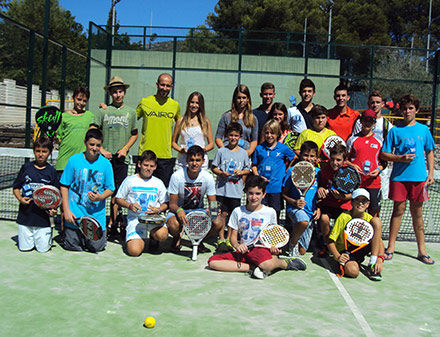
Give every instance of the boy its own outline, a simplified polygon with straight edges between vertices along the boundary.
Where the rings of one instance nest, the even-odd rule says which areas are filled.
[[[253,110],[253,114],[254,114],[258,121],[258,139],[260,139],[263,127],[267,120],[269,111],[271,110],[276,94],[275,89],[274,83],[266,82],[261,85],[260,92],[260,96],[262,100],[262,104],[257,108]]]
[[[211,168],[212,172],[218,176],[217,180],[216,191],[217,200],[221,203],[221,217],[226,220],[235,208],[240,206],[243,187],[243,177],[250,173],[250,162],[246,151],[239,146],[238,143],[242,135],[242,128],[241,124],[235,122],[228,125],[226,129],[226,136],[228,140],[228,144],[224,147],[219,149],[212,163]],[[219,234],[219,240],[217,248],[218,251],[227,251],[233,248],[230,242],[230,231],[228,231],[228,238],[224,240],[224,232],[222,229]]]
[[[124,98],[127,90],[131,85],[125,84],[122,78],[118,76],[114,76],[104,88],[110,95],[112,99],[112,103],[108,106],[104,106],[95,115],[91,125],[100,128],[103,133],[103,143],[100,151],[103,156],[110,160],[113,169],[115,190],[110,203],[109,236],[118,235],[116,219],[119,208],[115,200],[118,189],[124,179],[127,177],[129,160],[128,153],[130,149],[136,141],[138,137],[138,132],[136,124],[137,116],[135,110],[129,107],[124,104]]]
[[[155,214],[163,212],[167,209],[168,196],[166,188],[162,181],[153,175],[154,171],[157,167],[157,158],[153,151],[147,150],[142,153],[137,164],[140,171],[136,174],[126,178],[123,182],[116,196],[116,201],[118,205],[128,209],[126,238],[127,246],[127,253],[132,256],[139,256],[143,251],[145,247],[145,241],[147,237],[147,224],[139,223],[138,217],[144,213],[149,214]],[[158,241],[165,241],[168,237],[168,228],[164,225],[153,228],[150,233],[151,238]]]
[[[60,190],[63,198],[62,205],[64,211],[65,227],[64,248],[68,250],[97,252],[105,249],[106,243],[105,199],[113,194],[114,186],[114,181],[112,168],[110,163],[107,159],[100,155],[100,150],[103,138],[102,133],[99,129],[92,128],[87,132],[84,140],[86,151],[75,155],[70,158],[67,164],[60,181],[61,186]],[[96,219],[101,226],[104,233],[103,237],[97,241],[93,241],[85,238],[75,224],[77,219],[83,216],[90,216]]]
[[[350,108],[347,104],[350,99],[348,92],[348,88],[343,85],[338,85],[334,90],[334,98],[336,103],[335,107],[328,112],[328,127],[332,130],[346,142],[352,132],[355,122],[359,118],[360,114],[359,112]]]
[[[320,218],[320,210],[317,206],[316,194],[318,189],[317,178],[302,200],[298,191],[292,182],[291,176],[292,168],[289,168],[286,173],[283,186],[282,195],[286,203],[286,215],[293,225],[293,230],[289,244],[289,256],[296,256],[305,254],[309,246],[312,235],[313,227],[313,222]],[[318,158],[318,148],[315,142],[307,141],[302,144],[300,152],[300,161],[307,161],[315,166]],[[316,172],[316,177],[319,177],[320,168],[315,168]]]
[[[257,146],[252,159],[252,172],[256,175],[262,176],[267,182],[266,195],[262,203],[275,209],[277,213],[277,219],[279,219],[279,215],[282,207],[282,198],[281,194],[283,181],[286,170],[286,162],[289,163],[294,159],[295,154],[287,145],[277,142],[281,135],[281,128],[277,121],[273,120],[269,120],[263,127],[263,133],[265,141],[261,144]]]
[[[316,93],[315,86],[314,82],[309,79],[303,79],[300,84],[299,89],[299,94],[301,98],[301,102],[296,106],[288,108],[288,120],[292,130],[295,130],[294,126],[299,123],[303,129],[298,131],[301,132],[305,129],[313,129],[313,123],[312,118],[310,114],[311,109],[314,107],[314,103],[312,101]],[[302,115],[302,120],[298,115],[298,114]]]
[[[385,255],[385,260],[391,260],[395,249],[395,243],[401,222],[406,206],[406,200],[410,200],[410,211],[418,248],[417,259],[426,264],[434,264],[434,260],[426,253],[424,238],[424,226],[422,214],[423,201],[428,200],[427,187],[434,182],[434,155],[433,150],[435,146],[433,138],[428,127],[417,122],[415,118],[419,110],[419,101],[414,95],[410,94],[402,97],[399,102],[400,110],[403,116],[403,123],[392,128],[387,135],[381,154],[383,160],[394,162],[391,176],[389,198],[394,201],[393,211],[390,224],[390,233],[388,245]],[[426,173],[425,158],[425,153],[428,166],[428,174]]]
[[[376,124],[376,113],[370,109],[366,109],[363,113],[360,119],[362,128],[359,133],[349,138],[347,145],[349,154],[347,164],[357,170],[361,177],[361,183],[360,187],[364,188],[370,193],[370,201],[368,211],[374,218],[379,216],[381,196],[381,181],[380,174],[386,165],[379,163],[379,157],[382,146],[382,142],[375,137],[373,130]]]
[[[251,266],[255,266],[253,276],[260,279],[265,278],[265,274],[277,268],[288,270],[306,270],[306,266],[305,262],[298,258],[279,259],[276,255],[280,254],[281,250],[275,247],[268,248],[258,247],[249,248],[248,245],[252,243],[266,225],[276,223],[276,214],[275,210],[269,207],[262,205],[262,201],[265,195],[265,188],[266,182],[262,177],[256,176],[250,176],[246,181],[244,190],[247,198],[247,205],[235,208],[231,216],[228,225],[232,231],[231,242],[236,251],[223,254],[214,255],[208,259],[208,264],[211,269],[222,271],[235,272],[250,272]]]
[[[203,209],[204,203],[204,195],[206,194],[209,202],[216,201],[216,194],[214,178],[206,170],[202,170],[202,166],[204,162],[204,151],[200,146],[194,145],[188,149],[186,159],[188,166],[177,171],[171,176],[169,190],[169,210],[166,223],[170,234],[173,236],[171,251],[175,253],[179,253],[181,248],[180,241],[183,224],[187,223],[187,219],[186,214],[192,211],[206,211]],[[207,237],[214,233],[219,233],[220,236],[223,231],[223,221],[217,219],[213,221],[211,229]],[[199,253],[211,252],[202,242],[199,246]]]
[[[33,149],[35,160],[24,164],[21,168],[13,185],[13,194],[20,203],[17,220],[18,226],[18,246],[20,251],[30,251],[34,248],[41,253],[47,252],[51,249],[52,241],[52,228],[50,227],[49,216],[55,216],[57,212],[56,209],[49,210],[49,214],[44,210],[39,208],[32,200],[32,192],[39,187],[43,185],[52,185],[58,188],[59,184],[56,171],[51,165],[47,163],[47,159],[51,153],[53,148],[52,142],[47,137],[40,137],[34,142]]]
[[[382,278],[381,273],[383,266],[384,258],[383,254],[384,250],[381,239],[382,231],[382,223],[378,217],[373,217],[369,214],[365,212],[369,205],[369,192],[362,188],[353,191],[351,202],[352,206],[352,211],[342,213],[336,220],[335,224],[329,237],[329,241],[328,248],[334,259],[340,263],[345,263],[344,268],[344,275],[355,279],[359,273],[359,266],[367,254],[371,252],[370,262],[368,268],[370,280],[381,281]],[[345,246],[344,231],[347,224],[352,218],[359,218],[370,222],[374,229],[374,235],[369,244],[358,251],[351,254],[344,252]]]
[[[332,183],[333,177],[336,171],[343,167],[347,156],[347,149],[343,144],[338,144],[331,149],[329,164],[322,169],[318,181],[318,197],[320,200],[319,206],[321,211],[321,216],[318,222],[325,244],[328,244],[328,237],[330,230],[330,219],[335,219],[344,211],[351,209],[350,198],[351,200],[351,194],[345,194],[335,190],[329,190]],[[324,247],[319,254],[321,256],[325,255],[327,250],[325,246]]]

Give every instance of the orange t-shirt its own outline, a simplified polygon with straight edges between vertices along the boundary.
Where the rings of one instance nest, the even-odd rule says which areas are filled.
[[[352,109],[347,106],[346,111],[347,112],[341,113],[337,111],[336,107],[328,111],[328,128],[332,130],[345,141],[351,136],[353,128],[357,119],[360,117],[360,113],[357,111]]]

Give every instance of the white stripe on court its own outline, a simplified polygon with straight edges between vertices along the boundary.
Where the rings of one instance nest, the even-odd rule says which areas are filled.
[[[331,278],[350,309],[358,322],[362,328],[366,336],[370,337],[374,337],[375,335],[371,328],[367,322],[349,294],[336,275],[330,271],[330,266],[326,259],[322,258],[321,257],[321,261],[328,272]]]

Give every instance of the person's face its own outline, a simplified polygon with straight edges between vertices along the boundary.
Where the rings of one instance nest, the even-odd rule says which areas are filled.
[[[372,131],[373,129],[376,124],[376,119],[375,119],[371,117],[361,117],[360,121],[361,121],[362,128],[362,132],[364,133]]]
[[[271,128],[266,128],[264,131],[264,138],[267,144],[269,145],[273,145],[278,139],[277,134],[270,129]]]
[[[334,98],[338,107],[345,107],[347,104],[350,98],[347,91],[345,90],[339,90],[334,94]]]
[[[317,152],[314,150],[307,150],[303,152],[302,151],[300,155],[301,155],[302,160],[306,161],[314,165],[316,164],[317,158]]]
[[[299,93],[301,97],[302,101],[303,102],[308,104],[309,103],[310,103],[315,95],[315,92],[312,87],[304,87]]]
[[[92,157],[98,157],[102,144],[102,140],[99,140],[94,138],[90,138],[86,141],[85,142],[86,148],[86,152]]]
[[[407,124],[415,120],[416,115],[418,112],[414,104],[410,103],[400,107],[400,111],[403,117],[404,123]]]
[[[50,154],[50,150],[48,148],[42,147],[36,147],[33,152],[34,152],[35,160],[37,166],[42,166],[46,163],[48,158]]]
[[[154,161],[150,160],[145,160],[141,163],[138,162],[139,172],[139,174],[142,179],[149,179],[153,174],[157,167],[157,165]]]
[[[266,89],[262,92],[260,92],[260,96],[262,99],[262,103],[263,105],[270,106],[273,102],[274,96],[275,98],[275,93],[274,89]]]
[[[284,120],[284,116],[285,116],[284,112],[281,110],[275,109],[273,113],[273,119],[274,119],[281,125]]]
[[[238,143],[241,137],[240,133],[236,131],[230,131],[227,135],[228,140],[230,145],[232,146],[236,146]]]
[[[121,105],[123,102],[126,91],[125,92],[125,87],[121,86],[117,86],[119,87],[111,87],[110,90],[110,94],[114,103],[118,105]]]
[[[344,164],[344,160],[345,160],[342,154],[334,154],[330,156],[330,158],[329,163],[332,169],[335,171],[339,170]]]
[[[365,212],[368,208],[370,203],[368,199],[367,198],[363,196],[359,196],[351,201],[353,209],[359,212]]]
[[[191,157],[187,158],[188,169],[189,173],[195,173],[199,172],[204,162],[204,156],[202,155],[192,155]]]
[[[163,75],[158,79],[160,80],[156,83],[157,89],[157,94],[159,97],[164,99],[167,98],[173,86],[173,82],[171,77],[167,75]]]
[[[200,105],[199,104],[199,98],[197,96],[193,96],[189,104],[189,109],[192,114],[195,114],[199,112]]]
[[[83,113],[85,110],[86,105],[88,101],[87,96],[82,93],[78,93],[74,98],[73,96],[74,106],[74,110],[79,113]]]
[[[247,95],[243,93],[240,92],[236,95],[235,100],[236,109],[241,111],[246,108],[249,102],[249,99]]]
[[[320,114],[322,115],[317,115],[312,117],[313,126],[315,130],[315,131],[319,131],[323,130],[326,126],[327,122],[327,116],[324,114]]]
[[[256,207],[260,205],[266,193],[263,193],[263,190],[260,188],[256,186],[257,187],[252,187],[247,190],[246,192],[248,204],[254,207]]]
[[[368,101],[368,107],[378,114],[384,106],[384,102],[383,101],[380,97],[376,96],[371,96]]]

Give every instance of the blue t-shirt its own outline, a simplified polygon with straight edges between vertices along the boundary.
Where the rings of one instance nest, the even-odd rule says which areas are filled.
[[[274,148],[267,147],[266,141],[260,145],[257,145],[255,152],[253,154],[252,164],[257,166],[258,174],[265,177],[269,180],[266,190],[267,193],[281,193],[283,181],[286,170],[286,160],[290,162],[295,157],[294,153],[287,145],[277,142]]]
[[[411,153],[415,154],[415,158],[410,163],[394,162],[391,177],[391,181],[404,181],[421,182],[427,180],[427,175],[425,163],[425,152],[434,149],[435,145],[433,138],[427,126],[416,122],[416,124],[411,126],[402,125],[398,125],[390,129],[387,136],[381,152],[392,153],[399,155]]]
[[[315,212],[317,203],[318,178],[320,173],[320,169],[315,167],[316,175],[315,180],[313,184],[307,192],[304,199],[306,202],[304,209],[305,213],[311,218],[313,217],[313,213]],[[284,180],[283,185],[284,188],[288,188],[288,192],[287,195],[291,198],[296,200],[300,199],[300,195],[297,189],[293,184],[291,178],[291,174],[293,167],[292,167],[287,170]],[[286,213],[293,209],[298,209],[289,203],[286,203]]]
[[[105,204],[105,200],[93,202],[88,198],[88,192],[92,191],[102,194],[106,189],[115,190],[114,184],[113,171],[109,160],[101,155],[93,163],[86,160],[84,153],[79,153],[70,158],[66,166],[60,181],[61,184],[69,188],[69,207],[72,213],[78,218],[85,216],[90,216],[96,219],[100,224],[103,230],[106,230]],[[66,222],[67,227],[76,228],[73,224]]]

